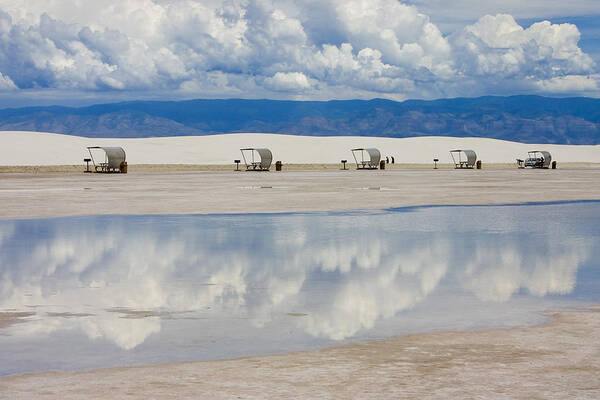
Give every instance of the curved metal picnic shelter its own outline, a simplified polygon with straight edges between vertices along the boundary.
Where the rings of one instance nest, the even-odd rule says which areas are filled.
[[[246,170],[259,171],[268,171],[271,165],[273,159],[271,150],[267,148],[244,148],[240,150],[246,166]]]
[[[121,172],[126,159],[126,154],[123,148],[117,147],[89,146],[91,147],[87,147],[93,165],[96,172]],[[103,153],[103,156],[97,152]],[[94,157],[94,152],[97,155]]]
[[[524,167],[539,168],[546,169],[550,168],[551,162],[552,162],[552,158],[551,154],[547,151],[540,151],[537,150],[533,151],[528,151],[528,157],[524,163]]]
[[[474,150],[467,150],[457,149],[452,151],[451,149],[450,154],[453,160],[456,169],[461,168],[474,168],[477,160],[477,156]]]
[[[377,169],[379,165],[381,158],[381,154],[379,150],[375,148],[356,148],[351,150],[354,158],[358,169]]]

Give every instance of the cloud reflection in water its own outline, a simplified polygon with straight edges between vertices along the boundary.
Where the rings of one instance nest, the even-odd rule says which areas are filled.
[[[550,233],[543,227],[522,224],[516,208],[464,208],[420,209],[405,213],[218,216],[106,216],[14,221],[0,221],[0,310],[35,311],[36,315],[2,329],[6,335],[36,339],[61,331],[84,332],[88,338],[107,340],[122,349],[134,349],[159,331],[167,319],[243,320],[256,329],[275,327],[285,315],[299,315],[284,322],[314,337],[341,340],[374,328],[378,321],[391,319],[423,302],[442,286],[454,293],[466,292],[485,302],[504,302],[520,292],[537,296],[569,293],[574,290],[578,269],[590,256],[590,249],[599,242],[597,237],[573,228],[562,234]],[[240,321],[220,333],[226,337],[229,329],[246,329]],[[523,213],[544,212],[543,206],[534,206]],[[476,213],[466,223],[463,216]],[[585,207],[578,204],[561,207]]]

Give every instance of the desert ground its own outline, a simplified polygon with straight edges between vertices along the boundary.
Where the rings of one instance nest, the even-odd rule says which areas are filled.
[[[216,361],[179,363],[77,372],[56,372],[6,377],[0,379],[0,395],[7,399],[43,398],[48,399],[101,399],[190,398],[365,398],[582,398],[596,399],[600,394],[600,308],[550,314],[548,323],[542,326],[478,332],[454,332],[414,335],[301,353]]]
[[[597,398],[600,394],[600,313],[598,308],[550,314],[547,325],[516,329],[414,335],[314,351],[230,360],[169,364],[79,372],[51,372],[0,378],[0,398],[144,398],[149,397],[194,398],[203,393],[215,398],[308,397],[312,398],[467,397],[522,398]],[[231,167],[165,167],[133,166],[128,174],[86,174],[81,167],[63,173],[44,166],[30,172],[0,172],[0,218],[27,218],[98,214],[229,213],[295,212],[359,209],[377,209],[429,204],[491,204],[583,200],[600,200],[600,165],[567,165],[556,170],[521,170],[505,165],[489,166],[481,170],[432,169],[428,167],[395,165],[392,169],[381,171],[340,170],[332,167],[293,168],[279,172],[233,172]]]
[[[0,378],[0,398],[30,398],[66,399],[73,398],[265,398],[394,398],[398,397],[441,398],[453,397],[510,398],[600,398],[600,308],[592,308],[548,314],[548,322],[543,326],[474,332],[451,332],[405,336],[372,342],[282,355],[72,372],[49,372]],[[211,165],[131,163],[127,174],[87,174],[82,165],[48,165],[6,164],[0,168],[0,219],[107,214],[174,214],[259,213],[373,210],[422,205],[475,204],[498,204],[587,200],[600,200],[600,165],[592,162],[578,163],[566,158],[556,170],[519,170],[511,162],[485,163],[482,170],[454,170],[445,162],[435,171],[430,164],[396,164],[383,171],[340,170],[341,165],[334,162],[286,163],[282,172],[236,172],[233,165],[224,163]]]
[[[391,169],[371,171],[341,170],[339,165],[321,169],[285,169],[280,172],[235,172],[233,166],[213,167],[214,171],[201,167],[185,166],[181,169],[171,165],[164,168],[132,165],[128,174],[112,174],[82,173],[84,167],[79,166],[74,172],[52,172],[54,167],[39,167],[33,172],[0,172],[0,218],[30,218],[60,216],[101,214],[176,214],[255,213],[382,209],[421,205],[474,204],[496,204],[583,200],[600,200],[600,164],[573,165],[565,164],[555,170],[524,170],[508,165],[486,165],[480,170],[454,170],[445,165],[436,170],[429,166],[415,167],[396,165]]]

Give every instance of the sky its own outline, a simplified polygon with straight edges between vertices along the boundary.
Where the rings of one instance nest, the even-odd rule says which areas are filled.
[[[573,0],[569,2],[550,0],[333,0],[74,0],[0,0],[0,107],[58,104],[74,105],[137,99],[256,98],[311,100],[386,98],[395,100],[528,94],[562,97],[573,96],[600,97],[600,8],[597,0]]]

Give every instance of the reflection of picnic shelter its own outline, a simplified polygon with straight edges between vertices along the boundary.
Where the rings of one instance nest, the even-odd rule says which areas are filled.
[[[358,169],[377,169],[379,165],[381,157],[380,151],[375,148],[357,148],[355,149],[351,149],[354,158]]]
[[[450,153],[456,168],[474,168],[477,158],[475,151],[471,150],[451,150]]]
[[[266,148],[244,148],[240,149],[247,170],[260,171],[268,171],[272,162],[272,154],[270,150]]]
[[[125,172],[123,170],[126,165],[125,161],[126,157],[125,151],[120,147],[108,147],[92,146],[87,148],[89,152],[92,163],[96,172],[102,172],[106,173],[113,172]]]

